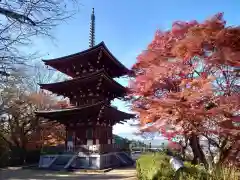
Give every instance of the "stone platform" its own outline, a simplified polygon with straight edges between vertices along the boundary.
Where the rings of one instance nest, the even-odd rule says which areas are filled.
[[[40,158],[39,164],[39,168],[49,169],[56,170],[67,170],[88,169],[94,169],[98,170],[102,169],[120,167],[132,166],[135,162],[128,153],[124,152],[115,152],[103,154],[87,154],[80,152],[77,154],[69,154],[47,155],[42,155]]]

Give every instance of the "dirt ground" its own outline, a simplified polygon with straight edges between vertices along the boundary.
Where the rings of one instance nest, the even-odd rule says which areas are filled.
[[[8,169],[0,170],[0,180],[82,180],[131,180],[135,180],[135,168],[117,169],[104,173],[86,173],[88,174],[81,172],[61,172],[51,171],[39,170],[23,169],[16,168],[12,168]]]

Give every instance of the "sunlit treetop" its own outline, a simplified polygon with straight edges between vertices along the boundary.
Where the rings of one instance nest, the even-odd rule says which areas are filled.
[[[152,42],[148,45],[147,49],[138,56],[137,61],[132,68],[135,72],[135,79],[130,84],[131,91],[130,95],[133,99],[133,110],[138,112],[142,126],[148,123],[153,123],[147,129],[151,131],[158,130],[162,132],[167,136],[173,136],[180,133],[189,135],[193,133],[202,134],[211,133],[227,135],[233,135],[233,137],[239,137],[240,128],[229,124],[239,115],[239,104],[240,100],[239,91],[239,74],[238,69],[240,66],[240,27],[227,27],[226,22],[223,18],[223,13],[219,13],[211,18],[201,23],[196,21],[186,22],[178,21],[173,23],[172,28],[167,31],[157,31]]]

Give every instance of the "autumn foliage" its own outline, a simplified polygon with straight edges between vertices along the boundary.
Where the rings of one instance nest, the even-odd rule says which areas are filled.
[[[204,139],[211,146],[217,148],[222,162],[228,159],[232,153],[238,153],[240,150],[240,128],[239,124],[240,120],[239,116],[240,98],[239,94],[240,86],[239,72],[240,68],[240,27],[227,27],[222,13],[220,13],[201,23],[196,21],[186,22],[178,21],[173,23],[172,28],[167,31],[157,31],[153,40],[143,52],[138,56],[136,64],[132,68],[135,73],[135,78],[130,84],[131,91],[130,96],[133,100],[133,110],[139,113],[140,123],[140,127],[142,131],[159,131],[170,141],[177,136],[186,137],[192,149],[195,162],[198,158],[203,163],[207,164],[205,154],[200,144],[200,139]],[[208,153],[214,156],[209,147]]]
[[[64,125],[57,123],[57,121],[49,121],[45,119],[39,118],[39,122],[38,129],[34,134],[32,134],[31,138],[28,142],[28,146],[29,148],[34,147],[36,148],[46,146],[54,146],[61,145],[65,144],[66,133]],[[32,100],[37,107],[37,110],[53,110],[71,107],[68,102],[67,100],[58,100],[52,96],[47,93],[47,92],[42,91],[39,93],[31,93],[30,96]]]
[[[26,150],[30,150],[41,149],[42,146],[50,146],[57,145],[65,143],[65,126],[56,122],[52,122],[45,119],[36,117],[35,112],[39,110],[44,110],[61,109],[63,104],[67,107],[67,102],[63,101],[59,101],[55,98],[43,92],[28,92],[24,90],[19,90],[14,86],[8,87],[10,88],[5,88],[2,92],[2,98],[5,109],[2,113],[0,120],[0,137],[9,147],[11,149],[18,147]]]

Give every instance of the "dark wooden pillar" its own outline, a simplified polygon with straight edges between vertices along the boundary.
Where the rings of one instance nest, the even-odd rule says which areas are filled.
[[[66,131],[65,138],[65,150],[67,150],[67,146],[68,136],[68,126],[66,124],[65,129],[65,133]]]

